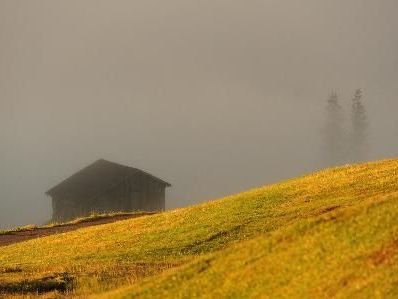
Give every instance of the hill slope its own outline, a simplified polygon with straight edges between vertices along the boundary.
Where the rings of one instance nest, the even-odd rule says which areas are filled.
[[[398,291],[398,223],[398,159],[331,169],[311,175],[239,194],[205,204],[155,215],[108,224],[3,247],[0,253],[0,291],[7,293],[38,290],[43,292],[73,290],[66,293],[67,296],[101,294],[105,297],[171,297],[305,297],[347,297],[352,295],[365,297],[382,296],[397,297]]]

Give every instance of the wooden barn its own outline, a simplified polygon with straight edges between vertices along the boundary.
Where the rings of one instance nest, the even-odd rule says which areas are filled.
[[[86,167],[46,192],[52,199],[53,217],[53,221],[67,221],[78,217],[90,215],[93,212],[104,213],[108,212],[153,211],[161,211],[165,209],[165,188],[172,185],[150,174],[138,169],[118,164],[101,159]]]

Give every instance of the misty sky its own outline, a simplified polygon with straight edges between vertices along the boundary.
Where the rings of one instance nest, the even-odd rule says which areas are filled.
[[[398,31],[398,0],[252,0],[248,1],[228,0],[138,0],[134,1],[110,0],[0,0],[0,228],[31,223],[42,223],[51,217],[50,202],[43,192],[80,169],[101,158],[143,169],[168,181],[174,186],[167,193],[167,207],[172,208],[195,203],[310,172],[327,165],[321,160],[322,129],[327,96],[332,89],[336,90],[349,115],[350,100],[356,88],[362,88],[369,121],[369,160],[398,156]]]

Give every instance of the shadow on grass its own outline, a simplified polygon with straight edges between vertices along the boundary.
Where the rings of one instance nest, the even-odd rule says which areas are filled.
[[[2,283],[0,281],[0,294],[26,294],[30,293],[41,294],[56,291],[64,293],[68,292],[73,290],[74,277],[67,273],[60,273],[38,279],[30,280],[23,280],[18,282]]]

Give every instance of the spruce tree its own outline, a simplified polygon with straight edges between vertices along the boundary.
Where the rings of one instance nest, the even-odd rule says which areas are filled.
[[[325,161],[327,166],[332,166],[336,165],[341,164],[346,161],[345,139],[344,122],[344,113],[339,101],[337,93],[333,91],[329,96],[327,100],[326,118],[326,122],[324,130],[324,149],[323,149]]]
[[[367,156],[367,135],[368,123],[365,106],[362,101],[363,97],[362,89],[357,89],[354,94],[352,101],[351,122],[352,126],[352,130],[350,138],[350,161],[361,161],[366,160]]]

